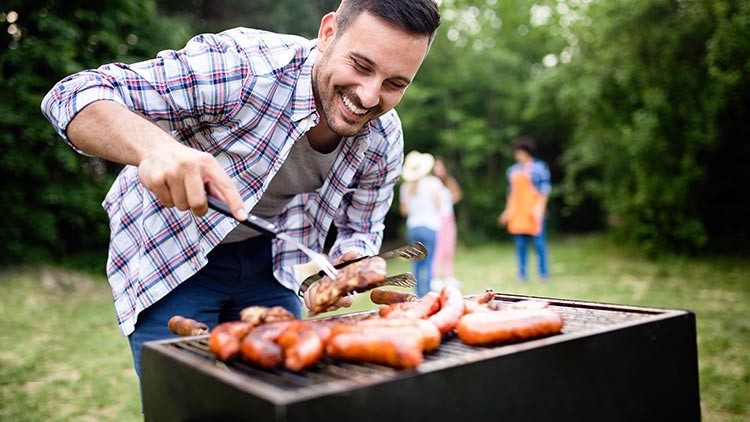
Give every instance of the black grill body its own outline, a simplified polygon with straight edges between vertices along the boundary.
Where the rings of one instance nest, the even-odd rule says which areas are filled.
[[[145,419],[151,421],[235,420],[240,421],[326,421],[330,420],[383,421],[543,421],[550,420],[601,421],[700,420],[695,314],[687,311],[638,307],[502,294],[497,294],[496,300],[509,303],[529,299],[545,300],[565,318],[562,334],[529,341],[485,347],[469,347],[455,337],[447,337],[435,352],[425,355],[425,362],[413,370],[398,371],[380,365],[339,362],[326,358],[309,370],[296,375],[285,370],[265,371],[239,361],[225,364],[214,359],[207,348],[207,336],[194,337],[145,343],[142,355],[143,399]],[[362,314],[351,314],[343,318],[358,317]]]

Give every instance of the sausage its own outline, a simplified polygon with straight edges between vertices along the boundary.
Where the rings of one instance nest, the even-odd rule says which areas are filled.
[[[416,294],[408,292],[400,292],[395,290],[373,289],[370,293],[370,298],[373,303],[378,304],[386,305],[405,302],[413,302],[418,300],[418,296]]]
[[[180,336],[193,336],[207,334],[209,331],[209,327],[204,323],[191,319],[183,317],[179,315],[174,315],[168,322],[168,328],[173,333]]]
[[[440,308],[441,305],[439,300],[440,296],[434,292],[429,292],[418,301],[415,305],[403,310],[396,309],[386,314],[385,318],[399,318],[422,319],[426,318],[437,312]]]
[[[406,369],[415,367],[423,361],[422,345],[419,338],[412,336],[403,336],[381,333],[369,333],[352,332],[335,335],[329,342],[326,349],[327,356],[337,359],[368,362],[387,365],[395,368]]]
[[[521,310],[544,309],[549,306],[549,302],[538,300],[524,300],[519,302],[509,303],[493,303],[493,309],[502,311],[507,310]]]
[[[392,319],[374,318],[360,321],[353,324],[340,323],[333,327],[332,332],[333,336],[343,333],[377,333],[390,334],[398,336],[410,336],[418,338],[422,345],[422,349],[428,352],[433,350],[438,347],[442,339],[441,333],[434,325],[425,320],[419,319]]]
[[[439,297],[440,301],[440,310],[427,319],[435,325],[442,334],[449,332],[455,327],[465,310],[464,300],[460,291],[456,288],[447,286],[442,289]]]
[[[335,279],[331,279],[327,276],[323,276],[319,281],[310,300],[309,308],[311,313],[316,314],[326,311],[345,295],[351,292],[360,290],[379,285],[385,281],[387,276],[386,269],[386,263],[384,259],[377,256],[373,256],[350,264],[340,269]]]
[[[253,329],[253,325],[249,323],[241,321],[233,321],[220,324],[212,330],[209,339],[209,349],[220,361],[226,361],[238,355],[241,348],[241,340]]]
[[[246,361],[266,369],[272,369],[280,366],[283,362],[283,352],[282,347],[275,342],[291,322],[288,321],[261,325],[246,335],[242,341],[240,351],[242,356]]]
[[[260,306],[250,306],[240,311],[240,319],[243,321],[249,322],[256,326],[266,323],[282,321],[295,320],[296,316],[281,306],[268,307]]]
[[[506,341],[527,339],[559,333],[563,325],[563,319],[561,315],[548,309],[528,309],[526,310],[513,310],[494,312],[466,314],[462,317],[457,326],[457,331],[459,338],[469,345],[483,345]]]
[[[467,314],[477,312],[487,312],[492,310],[496,310],[489,307],[488,304],[495,296],[495,292],[491,289],[487,289],[485,292],[472,298],[464,299],[465,310],[464,313]]]
[[[419,302],[400,302],[385,306],[379,307],[379,315],[382,317],[386,317],[392,312],[397,311],[401,312],[413,308],[418,305]]]
[[[286,368],[294,372],[298,372],[313,365],[323,357],[323,344],[320,338],[314,329],[308,325],[305,326],[289,327],[280,335],[277,342],[284,351],[284,364]]]
[[[477,303],[481,304],[485,304],[491,301],[495,297],[495,293],[493,289],[486,289],[482,294],[478,295],[475,299]]]

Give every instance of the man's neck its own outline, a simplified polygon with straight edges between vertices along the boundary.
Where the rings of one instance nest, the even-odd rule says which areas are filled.
[[[310,129],[307,133],[308,140],[312,148],[321,153],[329,153],[335,150],[341,140],[341,136],[330,130],[327,125],[321,122],[316,126]]]

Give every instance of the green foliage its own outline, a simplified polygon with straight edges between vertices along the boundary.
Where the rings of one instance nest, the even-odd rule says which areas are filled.
[[[27,0],[6,2],[0,12],[4,17],[0,30],[0,91],[11,94],[0,106],[0,189],[2,193],[3,223],[0,227],[0,264],[16,263],[20,261],[59,261],[73,253],[97,250],[99,254],[99,267],[103,268],[108,232],[106,217],[100,205],[117,168],[100,160],[79,156],[66,146],[40,112],[40,101],[54,83],[71,73],[112,61],[132,62],[153,56],[157,51],[167,47],[176,48],[183,44],[188,34],[185,24],[161,16],[151,0],[112,0],[82,1]]]
[[[696,250],[723,242],[737,247],[747,243],[750,226],[745,222],[750,206],[741,193],[746,176],[742,170],[750,156],[746,142],[738,142],[738,136],[748,140],[748,121],[728,117],[748,116],[750,37],[750,8],[747,2],[725,0],[712,2],[657,0],[621,0],[592,3],[588,16],[594,24],[579,24],[575,29],[580,38],[588,41],[581,45],[580,54],[569,66],[555,70],[557,79],[567,81],[557,92],[566,114],[574,116],[575,128],[571,144],[562,157],[566,175],[564,191],[571,204],[590,195],[599,200],[608,215],[611,225],[625,238],[636,242],[649,252],[665,249]],[[730,178],[738,183],[733,188],[727,187]]]

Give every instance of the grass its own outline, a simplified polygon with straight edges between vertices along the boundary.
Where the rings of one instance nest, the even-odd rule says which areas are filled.
[[[750,261],[737,258],[713,258],[691,259],[677,257],[653,262],[631,254],[598,236],[556,238],[550,245],[552,278],[545,285],[533,277],[527,285],[515,281],[515,264],[511,244],[466,245],[459,249],[455,269],[466,294],[475,293],[489,287],[502,292],[692,310],[697,316],[700,383],[703,418],[707,421],[750,421]],[[55,268],[25,268],[0,272],[0,420],[17,421],[55,420],[96,421],[128,421],[141,419],[137,380],[133,371],[128,345],[116,326],[110,292],[105,280]],[[371,308],[366,295],[360,295],[352,308],[341,312]],[[408,270],[407,262],[392,265],[391,272]]]

